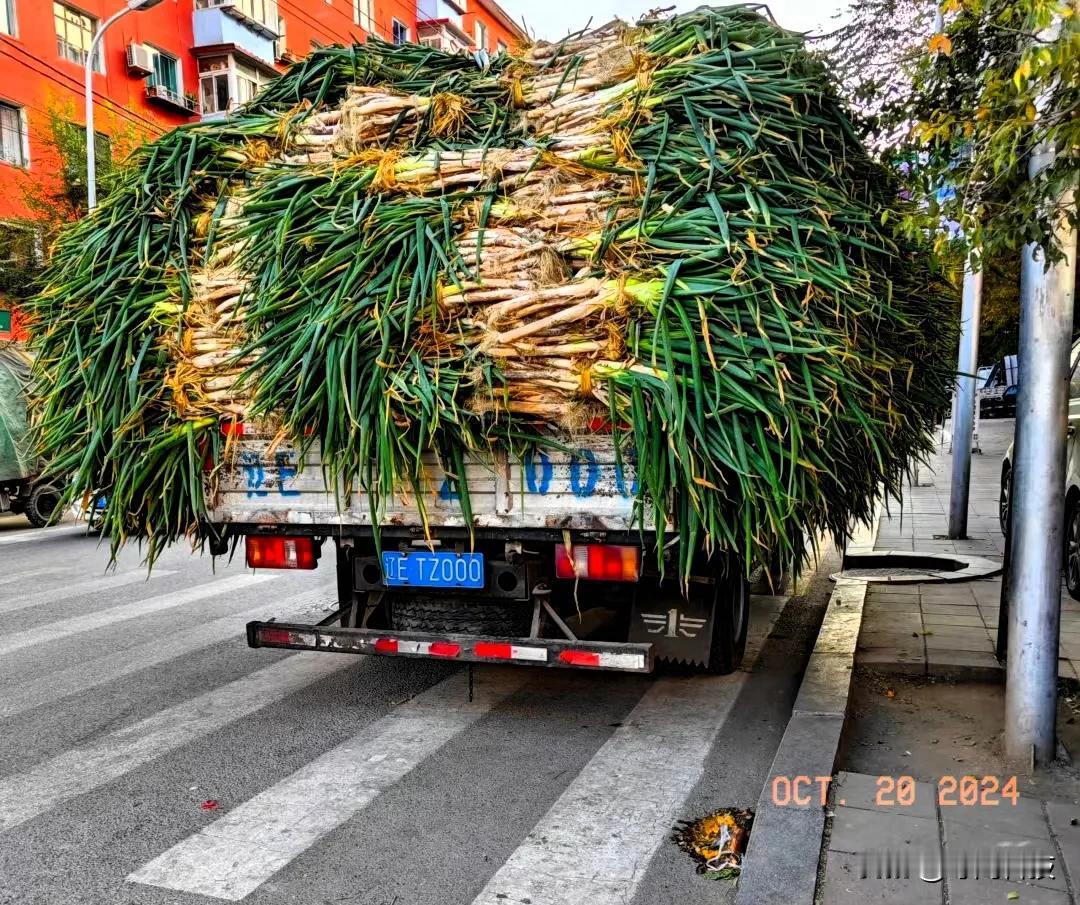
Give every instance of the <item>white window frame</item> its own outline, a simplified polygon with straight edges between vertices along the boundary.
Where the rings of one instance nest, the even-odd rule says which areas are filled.
[[[508,45],[500,39],[496,43],[496,55],[504,54],[508,52]]]
[[[208,57],[203,59],[226,59],[226,68],[203,72],[200,60],[199,83],[199,100],[203,117],[214,117],[227,115],[252,99],[240,100],[241,93],[240,89],[242,76],[249,82],[253,82],[257,94],[273,77],[260,68],[245,61],[238,60],[235,55],[229,54],[222,57]],[[226,84],[228,91],[228,104],[226,109],[207,109],[204,103],[203,85],[204,81],[215,81],[223,75],[226,77]],[[216,87],[213,93],[216,106],[217,95]],[[248,73],[254,74],[254,78],[248,78]]]
[[[288,51],[286,36],[287,27],[286,20],[279,15],[277,28],[278,32],[278,36],[273,42],[273,52],[275,60],[279,60],[283,58]]]
[[[59,47],[60,35],[56,29],[56,6],[60,6],[73,13],[90,21],[92,26],[91,33],[91,41],[97,33],[100,26],[98,18],[63,0],[54,0],[51,7],[53,23],[54,35],[57,40],[57,54],[61,59],[79,66],[85,66],[85,61],[75,61],[61,52]],[[102,75],[106,74],[105,62],[105,44],[104,39],[99,42],[93,63],[93,71]],[[63,43],[67,44],[66,35]]]
[[[212,9],[227,5],[235,5],[242,14],[270,29],[274,29],[277,25],[278,9],[276,0],[195,0],[195,9]],[[256,12],[256,5],[260,7],[260,12]]]
[[[0,107],[15,113],[17,118],[19,139],[18,145],[21,157],[21,161],[12,161],[3,156],[2,144],[0,144],[0,164],[14,167],[25,170],[30,169],[30,150],[27,118],[25,108],[17,104],[0,99]]]
[[[18,18],[15,0],[0,0],[0,33],[13,37],[18,37]]]
[[[176,93],[182,98],[184,95],[184,89],[185,85],[182,59],[178,55],[151,44],[143,45],[156,57],[163,57],[173,61],[176,68],[176,78],[177,84]],[[148,83],[150,79],[154,79],[156,75],[156,70],[153,75],[147,77]]]
[[[391,39],[394,44],[407,43],[410,41],[410,29],[405,23],[395,18],[391,18]],[[404,34],[404,41],[401,42],[397,41],[397,27],[400,26]]]
[[[478,18],[474,21],[474,35],[475,49],[478,51],[484,51],[488,50],[488,28],[486,23]]]
[[[358,25],[368,32],[373,34],[377,32],[374,11],[374,0],[353,0],[353,4],[354,24]]]

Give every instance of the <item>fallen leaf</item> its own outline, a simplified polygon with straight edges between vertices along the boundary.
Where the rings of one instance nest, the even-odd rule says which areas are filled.
[[[886,692],[886,696],[890,698],[894,698],[896,694],[894,690],[890,689],[889,688]]]
[[[221,806],[220,801],[212,799],[203,801],[200,806],[201,810],[211,811],[218,810]]]
[[[1007,895],[1007,900],[1018,900],[1020,897],[1018,892],[1014,890],[1015,891],[1010,891]]]
[[[950,37],[944,34],[938,34],[932,35],[929,41],[928,49],[931,54],[941,53],[947,56],[951,55],[953,45]]]

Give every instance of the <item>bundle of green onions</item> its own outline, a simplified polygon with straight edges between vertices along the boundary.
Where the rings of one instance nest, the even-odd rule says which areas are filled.
[[[800,557],[804,532],[844,534],[904,481],[910,462],[930,450],[930,431],[951,387],[949,289],[932,271],[928,256],[891,235],[895,185],[860,145],[823,69],[792,36],[748,6],[734,6],[598,29],[487,61],[381,42],[315,51],[226,121],[182,127],[136,153],[97,212],[64,231],[35,304],[38,438],[52,469],[75,476],[70,495],[106,490],[105,528],[114,544],[145,538],[151,562],[166,543],[198,535],[205,514],[206,464],[225,461],[222,421],[262,419],[300,446],[318,439],[329,474],[384,501],[404,488],[424,498],[423,452],[436,449],[451,475],[463,475],[466,455],[565,446],[570,435],[604,425],[637,464],[640,510],[680,533],[683,574],[701,545],[735,549],[753,564]],[[468,487],[459,481],[463,508],[470,515]]]

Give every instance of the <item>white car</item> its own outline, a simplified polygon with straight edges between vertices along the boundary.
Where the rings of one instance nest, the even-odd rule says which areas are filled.
[[[1077,433],[1080,420],[1080,340],[1072,346],[1069,394],[1066,475],[1065,488],[1065,517],[1063,555],[1063,567],[1067,589],[1071,597],[1080,601],[1080,437]],[[1003,533],[1006,533],[1012,494],[1012,472],[1014,445],[1010,444],[1002,463],[999,500],[999,519]]]

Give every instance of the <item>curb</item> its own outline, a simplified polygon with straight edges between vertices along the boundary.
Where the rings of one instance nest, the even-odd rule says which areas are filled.
[[[822,801],[808,806],[780,806],[774,801],[773,788],[775,778],[809,777],[808,794],[817,799],[815,777],[832,777],[837,758],[848,707],[855,653],[868,585],[866,581],[840,578],[833,591],[791,714],[760,797],[735,899],[735,905],[813,905],[826,813]],[[847,549],[860,551],[873,549],[880,522],[880,508],[869,526],[861,526],[855,533]]]

